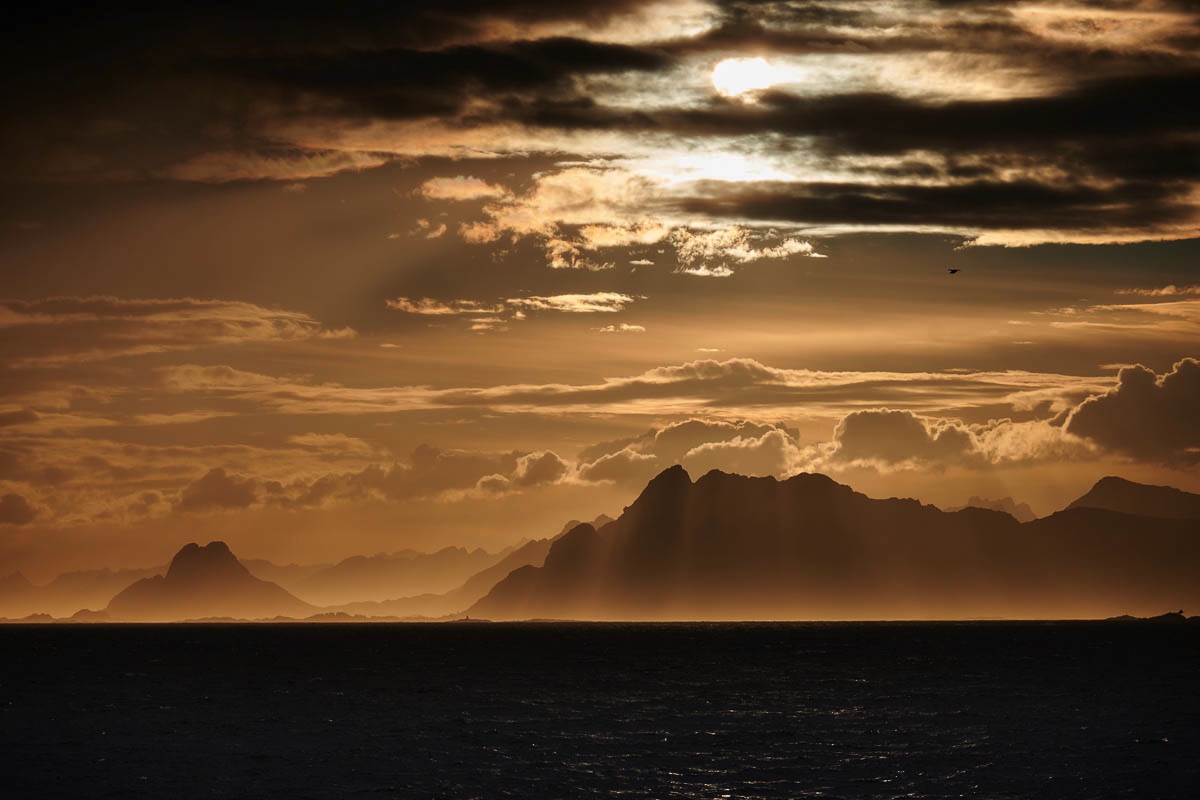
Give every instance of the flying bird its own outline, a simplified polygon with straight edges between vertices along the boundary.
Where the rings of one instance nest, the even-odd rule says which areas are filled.
[[[948,268],[947,270],[948,274],[953,275],[961,271],[957,268]]]

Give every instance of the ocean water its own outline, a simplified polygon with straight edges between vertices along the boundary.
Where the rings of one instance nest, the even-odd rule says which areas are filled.
[[[861,624],[588,624],[12,626],[0,627],[0,796],[11,798],[504,798],[644,797],[649,798],[1183,798],[1200,796],[1200,626],[1093,623],[865,623]]]

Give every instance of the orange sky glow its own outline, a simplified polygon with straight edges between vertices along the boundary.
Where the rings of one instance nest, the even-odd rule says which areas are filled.
[[[336,8],[283,20],[216,9],[125,14],[118,9],[71,21],[30,17],[7,54],[4,190],[0,210],[0,569],[44,581],[67,569],[163,565],[184,542],[224,539],[239,556],[285,562],[331,561],[362,553],[463,545],[491,550],[556,533],[566,520],[619,514],[652,476],[679,462],[696,478],[711,469],[780,477],[819,471],[874,497],[905,496],[946,507],[1007,495],[1047,515],[1108,474],[1200,492],[1200,21],[1193,4],[1146,0],[1117,3],[777,3],[615,0],[596,3],[404,3],[371,17]],[[73,57],[46,63],[48,30]]]

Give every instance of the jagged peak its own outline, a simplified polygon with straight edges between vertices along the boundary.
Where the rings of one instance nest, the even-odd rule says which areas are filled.
[[[643,511],[666,508],[688,496],[692,486],[690,475],[681,465],[676,464],[662,471],[649,481],[631,505],[623,509],[623,514],[636,510]]]

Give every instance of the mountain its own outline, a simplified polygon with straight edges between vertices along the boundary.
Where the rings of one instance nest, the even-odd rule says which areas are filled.
[[[1017,503],[1011,496],[998,499],[989,499],[976,496],[971,496],[965,505],[956,507],[946,508],[948,512],[960,511],[966,508],[980,508],[1007,513],[1019,522],[1030,522],[1038,517],[1027,503]]]
[[[292,563],[281,565],[262,559],[239,559],[254,577],[279,584],[289,591],[295,593],[298,586],[313,575],[332,566],[328,563],[316,564],[298,564]]]
[[[514,570],[526,566],[540,566],[544,561],[554,541],[581,523],[576,519],[567,523],[559,534],[553,537],[526,542],[510,552],[497,563],[473,575],[457,588],[442,594],[428,594],[385,601],[353,603],[338,607],[338,611],[354,614],[440,617],[460,612],[482,598],[499,582]],[[598,528],[614,520],[601,513],[590,525]]]
[[[378,601],[427,593],[440,593],[453,589],[475,573],[496,563],[511,551],[490,553],[481,549],[469,550],[459,547],[447,547],[434,553],[420,553],[408,550],[395,553],[350,557],[330,567],[324,568],[290,585],[291,590],[307,601],[325,606],[341,605],[361,601]]]
[[[214,541],[203,547],[195,543],[188,544],[175,555],[165,574],[137,581],[113,597],[105,610],[111,619],[122,621],[169,621],[210,617],[263,618],[282,616],[301,618],[313,614],[317,609],[295,597],[276,584],[255,578],[237,559],[224,542]]]
[[[107,569],[83,570],[63,573],[45,585],[33,585],[19,573],[0,580],[0,614],[8,616],[21,616],[37,612],[59,617],[70,616],[76,609],[102,607],[118,592],[135,581],[164,571],[165,567],[113,570]]]
[[[1098,618],[1123,610],[1155,613],[1163,607],[1194,607],[1200,599],[1200,535],[1194,523],[1132,516],[1099,509],[1073,509],[1023,524],[1003,513],[973,507],[949,513],[910,499],[871,499],[822,475],[802,474],[783,481],[710,472],[695,482],[677,465],[656,476],[620,518],[600,531],[582,523],[553,543],[542,567],[527,566],[514,571],[466,613],[489,619],[567,618],[580,619],[910,619],[1014,617]]]
[[[1200,520],[1200,494],[1189,493],[1172,487],[1141,484],[1117,477],[1109,476],[1101,479],[1084,495],[1071,503],[1067,508],[1095,508],[1145,516],[1177,519]]]

